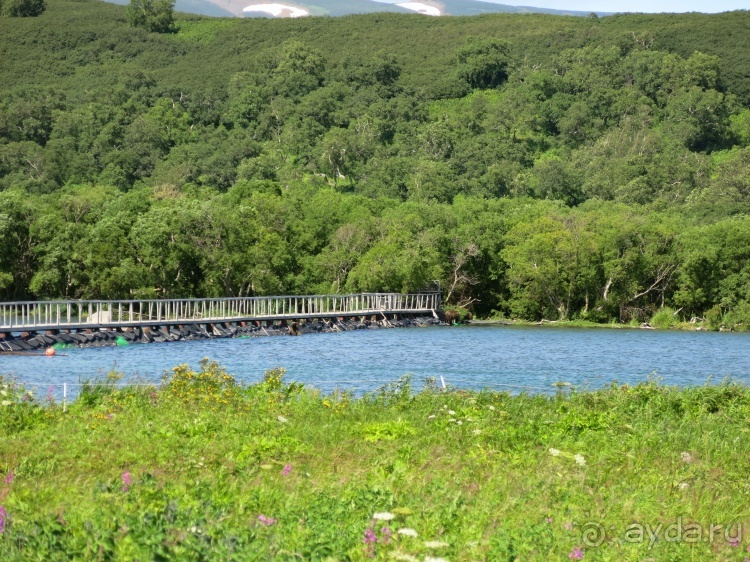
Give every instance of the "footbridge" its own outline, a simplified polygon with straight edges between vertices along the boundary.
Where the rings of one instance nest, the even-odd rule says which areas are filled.
[[[353,294],[192,299],[128,300],[67,300],[0,303],[0,340],[20,332],[27,337],[36,331],[52,334],[80,331],[108,330],[125,331],[139,328],[143,330],[199,325],[209,328],[216,326],[244,326],[250,323],[267,326],[277,323],[285,326],[288,322],[315,319],[342,319],[354,317],[392,319],[402,316],[435,316],[442,302],[439,291],[411,294],[389,293],[369,293]]]

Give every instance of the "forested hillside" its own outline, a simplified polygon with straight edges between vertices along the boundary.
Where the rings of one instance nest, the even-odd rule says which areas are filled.
[[[439,284],[450,303],[526,319],[582,318],[597,321],[642,321],[669,305],[685,318],[707,315],[708,325],[743,328],[750,320],[750,13],[615,16],[596,18],[503,14],[461,18],[390,14],[286,20],[213,19],[178,15],[176,33],[152,33],[128,26],[125,7],[92,1],[49,0],[47,10],[36,18],[0,18],[0,298],[102,298],[233,295],[422,289]]]

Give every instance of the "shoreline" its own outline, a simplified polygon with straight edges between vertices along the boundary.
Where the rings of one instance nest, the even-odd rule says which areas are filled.
[[[639,325],[611,323],[600,323],[578,320],[544,320],[538,321],[495,319],[473,319],[465,323],[468,325],[496,325],[530,327],[542,327],[546,326],[553,327],[582,328],[610,329],[647,330],[670,331],[718,332],[723,332],[742,333],[742,331],[728,329],[724,328],[714,329],[710,329],[706,327],[701,323],[694,323],[682,322],[670,327],[664,328],[657,327],[647,323],[643,323]]]

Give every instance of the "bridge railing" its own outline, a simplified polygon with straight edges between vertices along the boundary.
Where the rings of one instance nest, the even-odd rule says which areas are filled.
[[[366,314],[382,312],[424,312],[438,309],[440,305],[440,292],[407,294],[393,293],[364,293],[360,294],[250,297],[195,299],[131,300],[106,301],[102,300],[69,300],[16,302],[0,303],[0,331],[14,331],[63,328],[133,326],[165,323],[202,323],[262,319],[303,318],[307,317]]]

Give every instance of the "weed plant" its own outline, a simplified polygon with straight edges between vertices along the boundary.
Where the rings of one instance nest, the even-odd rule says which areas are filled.
[[[241,385],[218,364],[205,359],[197,370],[185,365],[174,368],[159,386],[116,386],[114,378],[89,384],[65,410],[51,395],[43,399],[9,379],[0,380],[0,559],[5,560],[609,560],[744,560],[748,554],[750,475],[750,389],[736,383],[677,389],[652,380],[636,386],[612,386],[596,391],[578,392],[574,389],[551,396],[442,389],[431,383],[415,394],[407,377],[361,398],[341,391],[328,394],[283,380],[284,369],[269,371],[261,384]]]

